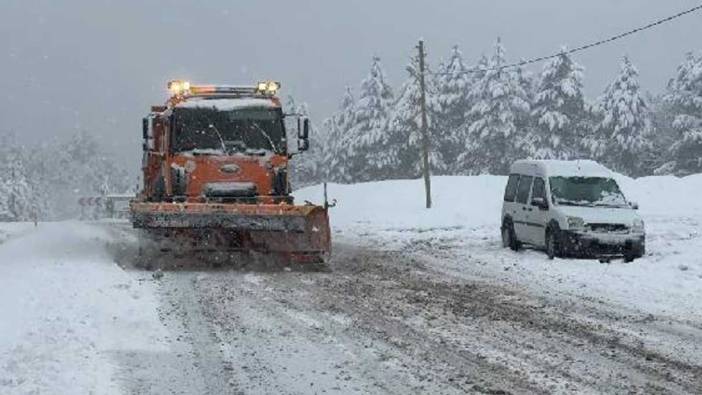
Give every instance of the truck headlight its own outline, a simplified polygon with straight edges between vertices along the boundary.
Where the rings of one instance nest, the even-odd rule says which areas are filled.
[[[633,222],[632,227],[632,231],[639,233],[643,233],[645,225],[643,220],[641,219],[635,219]]]
[[[567,221],[568,229],[573,230],[583,230],[585,227],[585,223],[582,217],[567,217]]]

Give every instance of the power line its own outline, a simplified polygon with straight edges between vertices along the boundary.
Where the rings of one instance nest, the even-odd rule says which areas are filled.
[[[446,75],[461,74],[490,71],[501,70],[523,66],[532,64],[559,57],[559,56],[568,55],[583,51],[595,47],[610,43],[669,22],[689,14],[702,10],[702,3],[683,12],[661,19],[644,26],[601,40],[583,45],[575,48],[550,55],[538,57],[501,66],[486,68],[488,67],[477,67],[459,72],[454,73],[446,72],[435,72],[430,74],[437,75]]]

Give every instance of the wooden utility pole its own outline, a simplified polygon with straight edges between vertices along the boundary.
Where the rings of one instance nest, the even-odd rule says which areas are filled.
[[[428,131],[426,105],[425,65],[424,41],[420,39],[418,44],[419,58],[419,70],[420,96],[421,125],[422,139],[422,160],[426,199],[426,208],[432,208],[431,193],[431,186],[429,162],[429,150],[430,144]]]

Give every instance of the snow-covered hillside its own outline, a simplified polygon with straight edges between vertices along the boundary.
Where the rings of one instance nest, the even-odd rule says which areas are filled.
[[[436,258],[430,261],[439,268],[457,275],[495,278],[544,291],[564,291],[573,295],[604,299],[623,305],[656,313],[674,315],[680,318],[702,320],[699,307],[702,303],[702,261],[699,257],[702,250],[702,198],[702,174],[683,178],[667,176],[635,179],[619,176],[619,184],[628,198],[640,204],[640,213],[646,222],[647,236],[647,256],[629,265],[616,260],[609,264],[601,264],[595,260],[548,260],[543,252],[527,250],[517,253],[501,248],[499,232],[500,213],[506,177],[492,176],[458,177],[435,177],[432,184],[434,207],[430,211],[424,208],[423,182],[419,180],[401,180],[348,185],[329,184],[329,197],[338,199],[338,206],[332,209],[330,215],[336,241],[365,244],[373,247],[416,250]],[[322,190],[320,185],[297,191],[296,199],[321,202]]]

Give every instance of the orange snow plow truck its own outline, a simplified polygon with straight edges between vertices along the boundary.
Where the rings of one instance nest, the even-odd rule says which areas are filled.
[[[129,205],[133,227],[140,229],[139,252],[142,263],[152,267],[222,264],[245,265],[255,257],[269,259],[286,264],[316,264],[324,262],[330,250],[330,231],[327,210],[329,205],[294,205],[288,180],[288,164],[293,155],[309,148],[309,120],[296,114],[284,114],[276,93],[280,86],[278,82],[262,82],[254,86],[193,85],[186,81],[171,81],[168,85],[170,96],[165,106],[153,106],[150,113],[143,120],[143,189]],[[289,152],[285,117],[297,117],[296,152]]]

